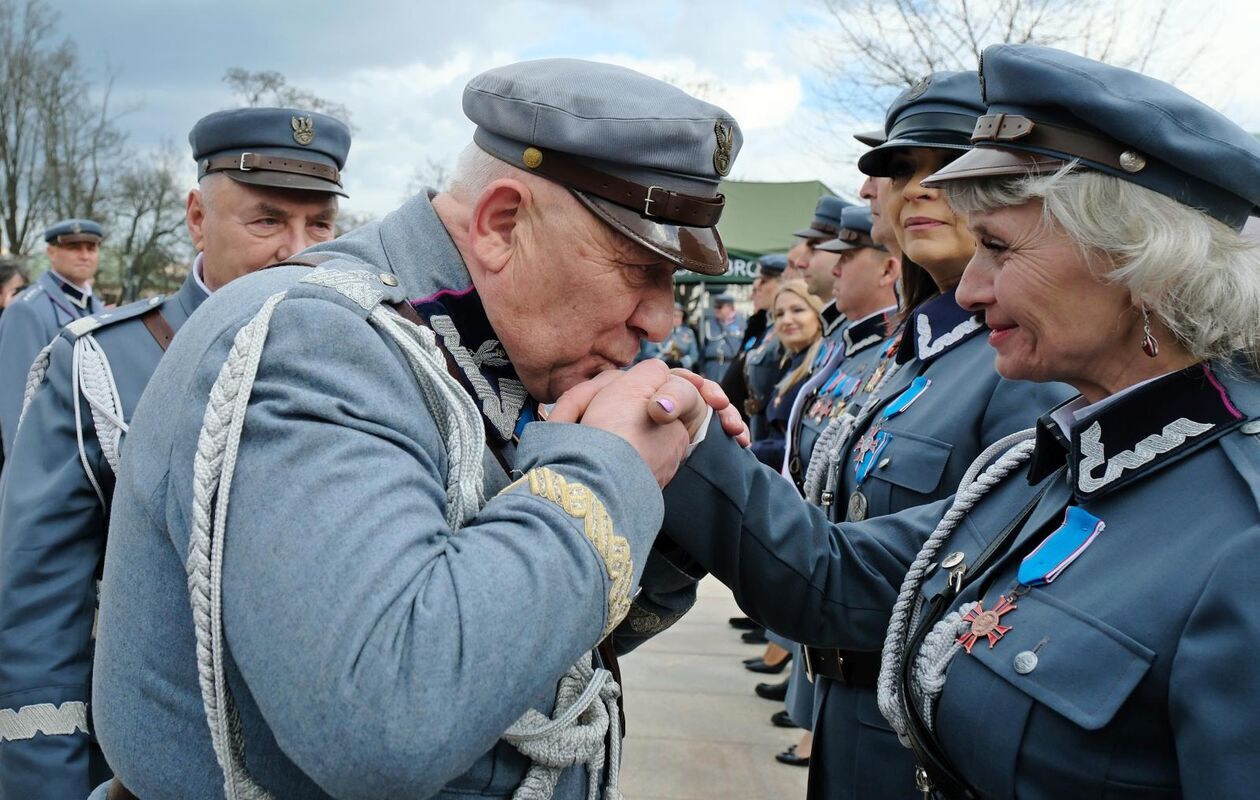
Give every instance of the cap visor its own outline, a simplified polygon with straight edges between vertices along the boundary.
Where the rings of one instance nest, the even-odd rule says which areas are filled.
[[[835,238],[835,234],[812,228],[808,228],[797,231],[792,234],[794,237],[817,240],[829,240]]]
[[[266,170],[255,169],[247,171],[231,170],[222,171],[236,181],[252,185],[276,188],[331,193],[344,197],[349,196],[339,184],[310,175],[303,175]]]
[[[842,239],[836,238],[817,245],[814,249],[827,252],[841,252],[862,247],[863,245],[855,243],[851,243]]]
[[[883,130],[874,130],[871,131],[854,134],[853,138],[859,142],[870,147],[875,147],[881,145],[887,140]]]
[[[889,177],[888,165],[891,157],[895,152],[911,148],[924,148],[966,151],[972,149],[972,144],[955,141],[946,141],[943,136],[941,140],[897,139],[882,142],[859,158],[858,169],[865,175],[876,177]]]
[[[950,181],[996,176],[1038,174],[1057,171],[1065,165],[1064,161],[1035,153],[990,147],[977,147],[945,166],[922,181],[922,186],[935,187]]]
[[[620,233],[685,269],[705,275],[722,275],[727,271],[728,265],[726,251],[716,227],[711,228],[682,226],[648,218],[635,211],[571,188],[572,193],[592,212]]]

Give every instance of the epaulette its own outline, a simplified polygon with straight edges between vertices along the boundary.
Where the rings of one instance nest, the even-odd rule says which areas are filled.
[[[46,293],[45,287],[39,283],[35,283],[23,291],[15,298],[15,302],[28,302]]]
[[[165,295],[161,295],[132,303],[122,307],[113,309],[73,321],[64,326],[62,335],[71,342],[84,335],[129,319],[135,319],[150,310],[161,306],[169,297]]]

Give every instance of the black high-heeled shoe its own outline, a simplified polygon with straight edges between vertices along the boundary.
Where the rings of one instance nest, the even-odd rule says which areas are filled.
[[[793,656],[789,653],[784,658],[775,664],[768,664],[761,658],[756,659],[754,663],[745,663],[745,668],[750,671],[761,674],[781,674]]]
[[[785,751],[776,755],[775,759],[780,763],[792,766],[808,767],[810,762],[810,757],[801,757],[796,754],[797,745],[792,745]]]
[[[781,702],[785,700],[789,684],[789,680],[784,680],[778,683],[758,683],[754,690],[756,695],[764,699]]]

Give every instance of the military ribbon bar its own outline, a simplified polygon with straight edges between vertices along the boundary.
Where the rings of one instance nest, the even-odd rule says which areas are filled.
[[[1027,556],[1022,560],[1018,573],[1018,582],[1026,586],[1037,586],[1052,583],[1069,565],[1075,561],[1105,528],[1103,521],[1077,506],[1068,506],[1063,524],[1053,532]]]

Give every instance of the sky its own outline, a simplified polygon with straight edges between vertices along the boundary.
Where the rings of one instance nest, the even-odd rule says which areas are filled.
[[[205,113],[240,104],[221,79],[228,68],[281,71],[290,84],[349,107],[355,134],[344,178],[349,197],[342,209],[378,217],[402,203],[417,170],[432,162],[450,166],[473,132],[459,104],[464,83],[484,69],[522,59],[568,56],[617,63],[699,90],[738,119],[746,140],[730,178],[771,181],[820,179],[839,193],[854,196],[861,177],[852,165],[862,148],[850,139],[850,133],[883,126],[881,118],[859,119],[828,99],[817,40],[836,33],[817,2],[810,0],[465,0],[357,0],[289,2],[247,0],[50,0],[61,15],[60,31],[75,41],[86,75],[99,86],[113,75],[111,104],[126,111],[118,121],[136,147],[187,150],[187,130]],[[1260,27],[1260,2],[1249,0],[1185,0],[1166,24],[1178,44],[1165,58],[1178,66],[1178,86],[1221,110],[1250,131],[1260,131],[1260,70],[1252,57]],[[1150,34],[1147,10],[1163,0],[1122,0],[1131,6],[1123,35],[1137,39]],[[188,158],[188,184],[195,182],[195,168]],[[1154,63],[1152,73],[1171,67]]]

